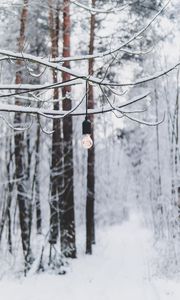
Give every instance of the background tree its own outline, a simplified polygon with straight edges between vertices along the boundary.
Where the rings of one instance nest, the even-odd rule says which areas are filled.
[[[92,148],[88,150],[87,174],[87,188],[86,211],[86,253],[88,254],[92,254],[92,246],[95,242],[95,209],[94,205],[95,199],[95,149],[93,146]],[[90,18],[89,41],[89,55],[92,55],[94,53],[94,49],[95,27],[95,15],[91,14]],[[94,97],[93,86],[89,84],[88,89],[88,108],[93,110],[94,106]],[[88,74],[93,75],[94,71],[94,60],[93,58],[88,60]],[[93,129],[93,115],[91,115],[90,118],[91,123]],[[97,0],[92,0],[92,6],[95,7],[96,1]],[[92,128],[92,132],[91,134],[93,141],[94,139],[94,131]]]
[[[30,248],[30,221],[29,217],[30,207],[30,202],[27,196],[27,182],[25,166],[25,155],[24,151],[25,145],[24,146],[25,141],[24,139],[25,135],[24,132],[17,132],[14,137],[15,149],[15,163],[16,169],[15,171],[17,184],[17,200],[19,211],[19,216],[21,232],[22,244],[24,254],[25,262],[29,269],[28,265],[31,259],[30,256],[31,249]],[[25,33],[27,21],[28,13],[28,0],[24,0],[23,6],[20,19],[20,28],[18,42],[18,51],[22,52],[24,48],[25,44]],[[22,65],[21,60],[17,61],[16,84],[20,85],[23,81],[23,77],[21,69]],[[21,112],[15,113],[14,122],[17,127],[22,123]],[[19,99],[15,100],[16,105],[20,105]]]
[[[74,185],[73,178],[74,174],[73,165],[73,123],[72,118],[73,117],[69,116],[63,120],[63,155],[64,159],[63,180],[63,192],[61,208],[61,249],[63,254],[67,257],[76,258],[76,249],[75,226],[75,222],[74,199]],[[64,0],[63,3],[63,58],[70,57],[70,44],[71,30],[70,7],[70,0]],[[63,100],[62,107],[64,111],[72,110],[71,87],[67,86],[62,89],[62,94]],[[70,80],[70,76],[68,73],[62,72],[62,78],[63,82],[67,82]],[[68,68],[70,68],[70,64],[67,60],[63,65]]]

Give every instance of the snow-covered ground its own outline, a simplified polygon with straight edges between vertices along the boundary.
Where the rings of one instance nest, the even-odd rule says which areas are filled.
[[[180,300],[180,282],[156,278],[152,276],[151,264],[152,260],[152,238],[150,233],[143,225],[137,216],[132,216],[130,220],[118,226],[112,226],[98,233],[99,244],[95,247],[93,256],[82,256],[77,260],[72,261],[66,275],[58,275],[46,274],[30,276],[24,279],[9,280],[3,279],[0,283],[0,299],[5,300],[93,300],[173,300]]]

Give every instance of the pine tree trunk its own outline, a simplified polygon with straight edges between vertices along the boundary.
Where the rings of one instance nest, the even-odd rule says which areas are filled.
[[[11,209],[12,199],[13,187],[14,185],[12,181],[13,177],[14,177],[11,171],[12,163],[13,163],[12,159],[13,155],[12,144],[12,140],[11,135],[8,140],[9,148],[9,156],[7,159],[7,170],[8,184],[8,188],[7,205],[7,209],[8,227],[8,240],[9,252],[12,253],[12,236],[11,219]]]
[[[179,84],[180,72],[178,68],[177,74],[177,78],[176,93],[176,110],[175,114],[176,122],[176,126],[175,133],[176,131],[175,146],[175,168],[176,176],[178,181],[177,194],[177,201],[178,215],[180,219],[180,186],[180,184],[178,176],[179,166],[180,159],[179,144]]]
[[[159,128],[160,127],[156,126],[156,140],[157,156],[157,163],[158,173],[157,171],[158,177],[158,198],[162,193],[162,181],[161,176],[160,159],[160,141]],[[156,120],[157,122],[159,118],[158,109],[158,97],[156,87],[155,90],[155,95],[156,103],[155,101],[156,116]]]
[[[35,151],[35,159],[34,178],[34,185],[33,189],[35,193],[35,198],[36,216],[36,225],[37,233],[40,234],[42,233],[42,219],[41,212],[40,193],[40,187],[39,180],[40,174],[39,170],[40,158],[40,126],[41,125],[37,124],[36,136]]]
[[[12,178],[13,180],[13,175],[11,171],[13,161],[12,160],[13,153],[12,148],[12,138],[11,136],[7,138],[6,143],[6,164],[7,178],[8,184],[6,193],[7,197],[7,199],[5,196],[5,201],[2,214],[0,225],[0,242],[2,237],[2,236],[5,225],[6,220],[7,220],[8,230],[8,238],[9,252],[12,253],[12,243],[11,224],[11,207],[12,199],[13,185]]]
[[[73,130],[72,117],[69,116],[63,120],[63,145],[64,167],[64,180],[63,197],[61,205],[61,222],[60,226],[61,234],[61,248],[62,252],[65,257],[76,258],[75,222],[74,201],[73,171],[73,151],[72,138]],[[70,56],[70,30],[71,26],[70,21],[70,0],[64,0],[63,3],[63,57],[67,57]],[[72,89],[68,86],[63,88],[62,92],[63,100],[63,110],[71,110],[71,98],[70,94]],[[70,78],[69,74],[65,73],[62,73],[62,77],[63,81],[68,81]],[[69,62],[65,62],[63,66],[70,68]]]
[[[17,132],[14,137],[15,149],[15,172],[17,183],[17,201],[19,210],[19,214],[21,233],[22,244],[25,260],[26,267],[29,263],[30,245],[29,218],[28,201],[26,194],[27,194],[26,187],[25,169],[24,154],[24,142],[25,144],[24,136],[24,132]],[[23,53],[23,49],[25,41],[25,30],[27,21],[28,13],[28,0],[24,0],[23,8],[21,13],[20,26],[20,32],[18,40],[18,51]],[[22,84],[23,80],[21,68],[22,63],[20,59],[17,63],[17,68],[19,69],[16,74],[16,84]],[[21,113],[16,111],[14,119],[15,126],[19,126],[21,123]],[[21,104],[18,99],[15,102],[16,106]]]
[[[49,240],[50,244],[56,244],[59,230],[59,202],[61,202],[62,186],[62,152],[61,129],[61,123],[59,119],[53,119],[53,124],[52,147],[52,152],[51,173],[50,180],[51,190],[50,213],[50,236]],[[55,13],[52,8],[53,5],[52,0],[49,0],[49,7],[50,5],[49,14],[49,19],[51,42],[51,54],[53,58],[57,58],[59,51],[58,43],[59,35],[59,8],[58,4]],[[53,97],[54,101],[53,107],[55,110],[59,110],[59,102],[56,100],[59,100],[59,92],[58,88],[54,89],[54,93]],[[56,70],[53,70],[53,83],[58,83],[58,75]]]
[[[95,173],[94,175],[95,169],[95,151],[93,146],[92,148],[88,150],[88,157],[87,178],[87,189],[86,210],[86,253],[88,254],[92,254],[92,246],[95,242],[95,228],[94,213],[95,191],[95,178],[94,180]],[[89,50],[89,54],[93,54],[94,48],[94,42],[95,20],[95,15],[91,13],[90,24],[90,33]],[[89,84],[88,91],[88,108],[93,110],[94,106],[94,99],[93,86]],[[90,58],[88,65],[88,70],[90,75],[93,74],[94,60]],[[90,119],[92,126],[92,134],[91,134],[93,141],[94,139],[93,124],[94,118],[91,114]],[[96,1],[96,0],[92,0],[92,5],[94,8]]]

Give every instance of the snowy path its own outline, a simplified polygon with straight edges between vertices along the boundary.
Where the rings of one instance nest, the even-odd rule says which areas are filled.
[[[83,300],[180,300],[180,292],[179,283],[175,283],[166,281],[152,282],[150,271],[150,266],[149,254],[151,249],[149,249],[151,237],[148,231],[139,224],[139,220],[134,216],[130,221],[125,223],[121,226],[113,226],[98,235],[101,239],[100,245],[95,247],[94,256],[83,256],[77,260],[73,261],[67,275],[63,276],[59,276],[44,274],[42,275],[29,277],[20,281],[3,280],[0,284],[0,299],[5,300]]]

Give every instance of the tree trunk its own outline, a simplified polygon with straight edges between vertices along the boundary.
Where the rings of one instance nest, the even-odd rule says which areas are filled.
[[[59,230],[59,202],[61,201],[61,197],[62,191],[61,192],[62,184],[62,152],[61,129],[61,123],[59,119],[53,119],[53,124],[52,147],[52,152],[51,173],[50,180],[51,190],[50,213],[50,236],[49,240],[50,244],[56,244]],[[49,0],[49,19],[51,42],[51,54],[53,58],[57,58],[59,51],[58,43],[59,35],[59,5],[57,4],[56,10],[55,14],[52,8],[52,0]],[[54,89],[54,93],[53,97],[54,101],[53,107],[55,110],[59,110],[59,92],[58,88]],[[58,75],[56,70],[53,70],[53,83],[58,83]]]
[[[13,162],[12,159],[13,155],[12,146],[12,137],[10,136],[11,137],[7,137],[6,144],[6,160],[7,182],[8,180],[7,190],[5,194],[8,197],[5,197],[5,201],[2,214],[0,225],[0,242],[2,237],[2,236],[5,225],[6,220],[7,218],[8,232],[8,240],[9,252],[12,253],[12,243],[11,224],[11,209],[12,197],[13,187],[14,185],[12,181],[13,180],[12,167]]]
[[[95,242],[95,229],[94,212],[95,190],[95,181],[94,177],[95,167],[95,151],[93,146],[92,148],[88,150],[88,156],[87,177],[87,189],[86,210],[86,253],[88,254],[92,254],[92,246]],[[91,13],[90,24],[90,32],[89,51],[89,55],[93,54],[94,50],[94,42],[95,20],[95,15]],[[89,84],[88,91],[88,108],[93,110],[94,106],[94,97],[93,86]],[[88,63],[88,71],[91,76],[93,73],[94,64],[94,60],[90,59]],[[91,114],[90,119],[92,126],[92,139],[94,139],[93,124],[94,118]],[[92,0],[92,5],[94,8],[96,1],[96,0]]]
[[[17,132],[14,137],[15,149],[15,171],[17,183],[17,201],[19,209],[19,213],[21,233],[22,244],[26,266],[29,264],[30,244],[29,219],[28,208],[28,200],[26,194],[27,194],[26,187],[25,169],[24,154],[24,146],[25,142],[24,137],[24,132]],[[27,21],[28,13],[28,0],[24,0],[23,8],[21,13],[20,26],[20,32],[18,40],[18,51],[23,53],[23,49],[25,41],[25,30]],[[16,84],[22,84],[23,80],[21,68],[22,62],[17,60],[17,66],[18,70],[16,74]],[[14,122],[17,127],[21,123],[21,115],[20,111],[15,113]],[[15,102],[16,106],[20,104],[18,98]]]
[[[12,159],[13,155],[12,144],[12,140],[11,135],[8,140],[9,148],[9,156],[7,159],[7,170],[8,184],[8,188],[7,205],[7,209],[8,227],[8,241],[9,251],[12,255],[12,236],[11,219],[11,209],[12,197],[13,189],[14,185],[12,181],[14,176],[11,170],[13,161]]]
[[[74,200],[73,172],[73,151],[72,138],[73,130],[72,117],[63,118],[63,144],[64,166],[64,181],[63,196],[61,206],[61,219],[60,217],[61,222],[60,226],[61,234],[61,249],[64,256],[74,258],[76,257],[76,251],[75,228],[75,223]],[[68,0],[64,0],[63,3],[63,57],[67,57],[70,56],[70,1]],[[63,103],[63,110],[71,110],[71,98],[70,94],[72,89],[68,86],[62,89]],[[67,81],[70,79],[70,75],[63,72],[62,77],[63,81]],[[63,66],[70,68],[69,62],[65,62]]]
[[[32,187],[32,192],[33,190],[35,200],[36,218],[36,226],[37,234],[41,234],[42,232],[42,219],[41,212],[40,193],[40,184],[39,180],[40,174],[39,166],[40,162],[40,126],[38,122],[37,124],[36,134],[35,151],[35,160],[34,175]],[[39,115],[37,118],[38,118],[39,121]]]

